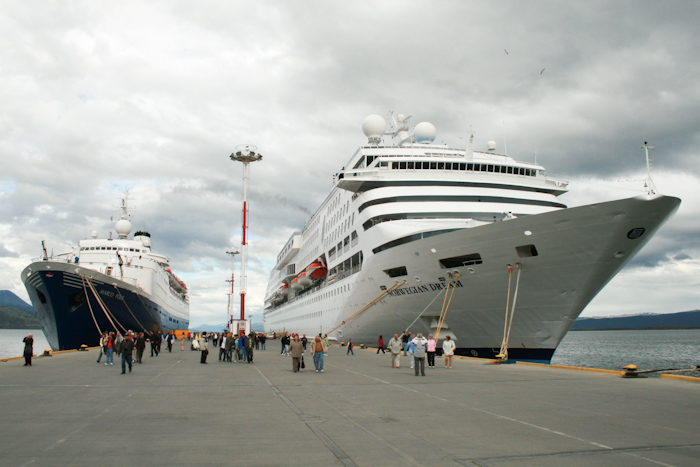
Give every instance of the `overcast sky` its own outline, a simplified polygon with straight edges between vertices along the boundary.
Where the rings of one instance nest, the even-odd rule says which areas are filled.
[[[641,145],[646,139],[653,147],[653,174],[658,190],[683,199],[679,212],[587,308],[581,316],[687,311],[700,307],[700,4],[696,2],[386,1],[167,1],[0,1],[0,286],[28,300],[19,275],[32,258],[40,257],[42,239],[56,253],[69,249],[93,230],[107,237],[123,190],[131,189],[134,229],[152,233],[153,251],[169,256],[174,270],[186,281],[191,292],[192,325],[224,323],[231,263],[225,251],[241,243],[242,165],[228,159],[237,144],[256,144],[265,159],[251,165],[248,312],[260,315],[269,271],[291,232],[301,228],[329,192],[333,176],[365,140],[360,127],[367,114],[386,115],[388,110],[414,115],[412,122],[431,121],[437,128],[438,140],[463,149],[471,131],[475,134],[474,148],[483,150],[490,139],[517,160],[539,162],[552,174],[570,181],[571,192],[561,198],[569,207],[641,194],[646,171]]]

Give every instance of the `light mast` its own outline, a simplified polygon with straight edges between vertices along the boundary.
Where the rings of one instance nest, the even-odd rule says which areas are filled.
[[[242,162],[244,166],[243,181],[243,221],[242,234],[241,257],[241,275],[240,280],[241,312],[240,319],[245,320],[245,298],[247,287],[247,277],[246,273],[247,257],[247,215],[248,211],[247,204],[247,191],[249,168],[249,163],[259,161],[263,158],[257,151],[257,147],[253,145],[238,145],[235,152],[230,155],[230,160]]]

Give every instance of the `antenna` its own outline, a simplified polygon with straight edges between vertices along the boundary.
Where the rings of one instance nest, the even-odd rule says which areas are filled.
[[[647,170],[647,180],[645,183],[645,187],[648,195],[653,195],[657,194],[657,190],[652,179],[651,174],[651,168],[649,156],[649,149],[654,149],[654,147],[647,145],[649,144],[645,141],[642,147],[645,151],[646,162]]]

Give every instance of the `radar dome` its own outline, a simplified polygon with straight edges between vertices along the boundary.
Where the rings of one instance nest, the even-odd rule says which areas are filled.
[[[414,130],[415,141],[419,143],[430,143],[435,140],[436,134],[436,129],[434,125],[428,122],[424,122],[417,124]]]
[[[386,129],[386,122],[384,118],[380,116],[375,114],[376,115],[371,115],[365,118],[362,127],[364,134],[372,141],[379,141],[384,133]]]
[[[494,141],[489,141],[487,144],[488,153],[489,152],[495,152],[496,148],[496,142]]]
[[[119,236],[119,238],[126,238],[131,231],[132,227],[131,223],[125,219],[120,219],[115,225],[115,229]]]
[[[96,231],[92,231],[91,235],[93,239],[96,239],[98,236],[98,232]]]

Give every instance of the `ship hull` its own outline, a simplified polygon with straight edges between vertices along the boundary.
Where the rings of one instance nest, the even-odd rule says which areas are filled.
[[[98,346],[101,331],[118,331],[123,334],[127,330],[138,332],[166,332],[177,329],[188,329],[189,321],[176,317],[184,314],[178,313],[162,301],[123,281],[74,264],[51,261],[37,261],[24,269],[22,278],[47,339],[53,350],[77,349],[83,345]],[[181,308],[186,311],[187,305],[182,302]]]
[[[386,342],[390,336],[408,329],[411,333],[435,334],[442,311],[446,308],[440,339],[449,334],[457,345],[456,354],[492,358],[500,353],[506,326],[506,308],[515,304],[508,343],[508,354],[510,359],[549,362],[561,340],[579,315],[596,295],[634,256],[679,206],[680,199],[664,196],[644,196],[548,212],[430,236],[371,253],[383,243],[375,230],[373,243],[366,252],[360,271],[324,287],[318,287],[264,314],[265,330],[276,331],[287,330],[311,335],[325,333],[340,342],[352,338],[355,344],[376,345],[378,336],[383,335]],[[449,258],[474,257],[480,260],[451,266]],[[379,297],[385,290],[390,292],[357,316],[353,315]],[[390,278],[386,271],[396,271],[405,268],[405,273]]]

